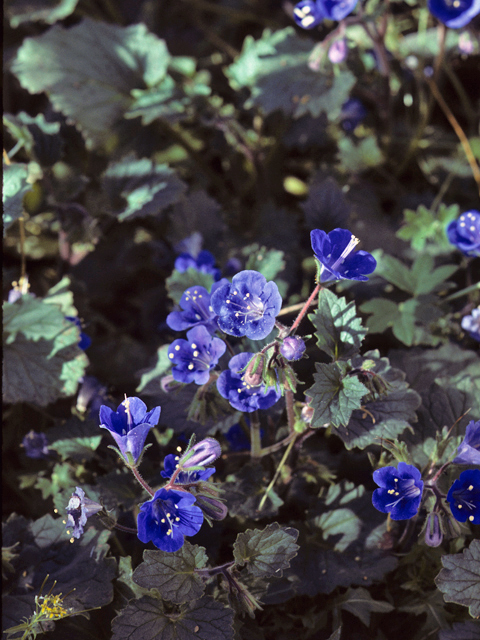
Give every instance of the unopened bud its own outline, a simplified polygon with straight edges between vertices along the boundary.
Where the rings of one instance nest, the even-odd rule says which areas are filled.
[[[287,360],[291,361],[295,361],[300,359],[303,355],[305,351],[305,343],[300,337],[296,336],[288,336],[283,342],[280,348],[280,352]]]
[[[348,47],[345,39],[339,39],[334,42],[331,46],[328,52],[328,56],[330,60],[333,64],[337,64],[343,62],[346,58],[348,54]]]
[[[221,447],[217,440],[213,438],[207,438],[197,443],[179,459],[178,466],[184,469],[195,466],[205,466],[210,464],[221,455]]]
[[[243,375],[243,379],[247,385],[253,386],[257,386],[261,385],[263,381],[263,377],[262,375],[265,358],[264,354],[258,353],[249,362]]]
[[[427,517],[425,527],[425,542],[428,546],[433,547],[438,547],[442,543],[443,539],[443,534],[439,514],[435,512],[431,512]]]
[[[301,417],[304,422],[308,424],[312,421],[314,413],[314,409],[309,404],[305,404],[302,408],[301,413]]]
[[[228,513],[228,509],[226,505],[218,500],[214,498],[201,495],[196,495],[196,505],[204,512],[205,516],[213,520],[223,520]]]

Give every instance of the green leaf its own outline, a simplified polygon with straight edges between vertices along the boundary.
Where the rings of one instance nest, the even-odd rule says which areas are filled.
[[[77,316],[77,311],[74,305],[74,301],[73,294],[70,289],[71,285],[71,280],[69,276],[64,276],[58,283],[49,289],[46,295],[43,299],[44,303],[55,305],[60,308],[61,311],[64,316]]]
[[[263,498],[270,478],[259,464],[248,463],[243,466],[233,479],[227,477],[227,481],[220,486],[224,492],[222,496],[228,507],[229,515],[249,518],[255,520],[274,517],[283,503],[283,500],[277,495],[273,489],[270,490],[261,511],[258,510],[260,502]]]
[[[384,161],[383,155],[378,146],[376,139],[374,135],[369,135],[356,144],[348,137],[343,137],[339,139],[338,144],[339,151],[337,157],[343,171],[350,173],[357,173],[379,165]]]
[[[212,274],[201,272],[191,267],[186,272],[181,273],[175,269],[166,281],[166,285],[169,296],[175,304],[179,304],[181,297],[186,289],[193,286],[202,286],[209,292],[214,281]]]
[[[346,508],[340,508],[322,514],[314,519],[312,524],[322,530],[322,536],[326,539],[331,536],[340,535],[340,539],[335,544],[334,549],[340,552],[344,551],[350,544],[358,538],[362,525],[360,518],[350,509]]]
[[[441,560],[444,567],[435,579],[435,583],[443,594],[446,602],[453,602],[468,607],[470,615],[475,618],[480,616],[480,540],[473,540],[468,548],[464,549],[461,554],[446,555],[442,556]]]
[[[66,320],[61,310],[55,305],[46,303],[40,298],[36,298],[26,294],[14,303],[3,302],[4,331],[7,336],[7,344],[13,342],[16,338],[18,333],[22,333],[28,340],[37,341],[41,339],[53,340],[61,334],[68,333],[68,343],[73,344],[79,340],[79,333],[74,324]]]
[[[97,420],[87,420],[83,421],[76,417],[73,417],[60,427],[54,427],[48,431],[49,448],[57,452],[63,460],[72,459],[81,462],[93,458],[96,450],[100,444],[103,434],[99,429]]]
[[[165,165],[159,165],[146,158],[138,160],[130,156],[121,161],[109,165],[103,176],[104,187],[112,199],[119,195],[126,201],[126,206],[117,214],[119,222],[149,215],[157,216],[165,209],[179,200],[187,187],[178,177],[174,171]]]
[[[126,604],[133,599],[138,599],[146,595],[153,595],[147,590],[142,588],[133,581],[132,575],[133,571],[132,566],[132,560],[131,556],[120,556],[118,563],[118,577],[115,584],[116,590],[120,592],[124,598]]]
[[[15,115],[4,114],[3,119],[4,125],[11,135],[17,142],[16,149],[24,148],[24,149],[31,159],[38,161],[41,166],[50,166],[60,159],[63,147],[63,141],[59,134],[61,126],[59,122],[47,122],[44,115],[41,113],[33,117],[24,112],[21,112]]]
[[[436,212],[429,209],[423,205],[419,205],[416,211],[407,209],[403,211],[404,219],[404,223],[400,230],[396,233],[397,237],[410,242],[412,248],[416,251],[421,252],[426,248],[430,253],[434,252],[450,251],[452,246],[448,240],[446,233],[446,228],[450,222],[458,217],[460,208],[457,204],[447,206],[442,203]]]
[[[105,144],[111,135],[112,126],[121,119],[132,102],[131,91],[153,86],[162,81],[165,76],[170,58],[165,43],[147,30],[143,24],[124,27],[86,19],[69,29],[56,25],[40,36],[25,39],[12,65],[12,71],[17,77],[23,87],[33,94],[46,92],[55,110],[59,111],[74,122],[85,138],[88,148],[94,148]]]
[[[335,432],[343,441],[347,449],[355,447],[363,449],[372,444],[378,444],[382,439],[395,439],[406,429],[412,429],[410,424],[417,421],[416,410],[421,402],[421,398],[414,390],[410,389],[405,381],[405,373],[391,366],[387,358],[380,358],[378,351],[371,351],[362,356],[358,356],[352,360],[352,366],[360,368],[365,360],[374,361],[375,365],[371,370],[387,383],[386,393],[363,403],[363,408],[354,411],[348,424],[338,426]]]
[[[169,613],[165,611],[162,601],[146,596],[129,604],[112,622],[113,640],[233,640],[234,634],[232,626],[233,618],[233,610],[207,596],[193,602],[189,608],[185,607],[181,613]]]
[[[479,622],[473,621],[459,622],[455,622],[450,629],[442,629],[439,631],[438,640],[479,640]]]
[[[358,353],[363,339],[367,332],[362,325],[361,319],[357,317],[354,301],[347,303],[345,298],[340,298],[326,288],[321,290],[319,298],[318,309],[308,317],[317,330],[314,335],[317,339],[317,346],[335,360],[344,360],[350,358]]]
[[[298,536],[298,531],[294,529],[281,527],[277,522],[268,525],[262,530],[254,530],[248,529],[243,533],[238,534],[233,549],[236,565],[246,565],[249,572],[256,577],[281,577],[284,569],[290,566],[290,561],[297,553],[299,547],[295,543]]]
[[[315,428],[332,424],[336,426],[348,424],[353,411],[360,408],[362,399],[367,393],[365,386],[354,376],[347,376],[348,372],[351,368],[350,363],[344,362],[336,362],[331,364],[315,363],[317,373],[314,374],[315,384],[307,390],[305,394],[313,398],[309,404],[315,409],[311,425]]]
[[[348,611],[357,617],[368,627],[370,626],[370,617],[372,612],[388,613],[396,608],[393,605],[385,601],[374,600],[370,594],[366,589],[360,587],[356,589],[349,589],[346,594],[336,601],[340,604],[341,609]]]
[[[295,118],[299,118],[306,114],[311,114],[315,119],[324,112],[330,120],[335,120],[340,113],[342,105],[346,101],[355,82],[353,74],[349,71],[341,71],[334,75],[313,71],[308,65],[312,44],[308,39],[301,38],[291,26],[272,33],[268,28],[257,42],[249,35],[245,40],[241,55],[225,71],[231,85],[236,90],[246,87],[251,88],[251,96],[245,103],[246,109],[258,105],[266,115],[279,109]]]
[[[27,182],[28,172],[27,165],[16,163],[7,164],[3,162],[3,213],[4,233],[17,220],[22,216],[24,211],[23,204],[23,198],[26,193],[31,190],[32,185]]]
[[[422,59],[430,57],[434,57],[440,53],[440,45],[438,41],[438,35],[435,28],[431,28],[424,30],[419,30],[412,33],[402,34],[402,37],[395,40],[395,48],[403,59],[412,54]],[[453,49],[457,49],[459,40],[459,32],[450,29],[447,33],[444,46],[446,51]]]
[[[242,255],[249,256],[244,269],[259,271],[268,281],[275,279],[279,273],[283,271],[285,267],[284,252],[273,249],[268,249],[255,243],[242,249]]]
[[[150,382],[164,376],[171,366],[171,362],[168,357],[168,351],[169,345],[162,345],[157,351],[157,362],[153,368],[145,371],[142,374],[141,379],[136,391],[139,392],[143,391]]]
[[[144,550],[143,561],[135,570],[133,576],[133,582],[146,589],[157,589],[162,598],[176,604],[181,604],[198,599],[202,596],[205,589],[205,585],[202,578],[195,573],[195,569],[201,569],[205,567],[208,561],[204,548],[185,542],[181,549],[172,553],[158,551]]]
[[[48,24],[52,24],[67,17],[72,14],[75,10],[78,0],[8,0],[6,4],[6,14],[12,28],[16,28],[20,25],[26,22],[35,22],[40,21]]]

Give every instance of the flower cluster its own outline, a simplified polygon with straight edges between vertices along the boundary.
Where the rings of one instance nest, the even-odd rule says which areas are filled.
[[[450,242],[454,245],[467,256],[480,256],[480,212],[476,210],[471,210],[461,215],[457,220],[453,220],[447,227],[447,236]]]
[[[357,0],[301,0],[295,7],[293,11],[295,22],[301,27],[305,29],[311,29],[318,25],[325,19],[339,21],[343,19],[353,11],[357,3]]]
[[[174,267],[178,272],[183,273],[190,268],[192,268],[200,272],[212,275],[215,280],[219,280],[221,276],[221,273],[219,269],[215,267],[215,258],[209,251],[201,250],[196,257],[186,252],[179,255],[175,261]]]

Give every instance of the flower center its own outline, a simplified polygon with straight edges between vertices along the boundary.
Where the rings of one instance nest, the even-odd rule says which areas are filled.
[[[173,527],[178,525],[180,518],[173,513],[172,505],[158,498],[154,503],[152,509],[155,523],[160,526],[167,527],[166,535],[173,536]],[[177,505],[173,505],[175,509],[178,509]]]
[[[349,242],[337,260],[333,264],[329,269],[335,270],[341,265],[350,254],[354,251],[355,248],[359,243],[361,241],[352,234]]]
[[[233,311],[236,318],[240,318],[243,323],[256,321],[262,318],[265,312],[265,306],[260,297],[250,293],[247,293],[242,297],[238,291],[234,290],[232,294],[227,298],[226,302]]]

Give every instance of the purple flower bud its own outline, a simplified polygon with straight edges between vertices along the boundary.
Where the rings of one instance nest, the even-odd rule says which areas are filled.
[[[186,454],[179,459],[178,466],[183,468],[187,468],[195,466],[205,466],[210,464],[221,455],[221,447],[217,440],[211,438],[207,438],[195,444]]]
[[[209,497],[202,495],[196,495],[196,502],[197,506],[201,509],[206,517],[215,520],[223,520],[228,513],[228,509],[226,505],[215,498]]]
[[[435,512],[431,512],[428,516],[426,520],[425,529],[425,542],[428,546],[433,547],[438,547],[442,543],[443,539],[443,534],[439,514]]]
[[[346,58],[348,54],[348,49],[347,44],[345,39],[341,39],[333,42],[328,52],[328,56],[330,60],[333,64],[337,64],[343,62]]]
[[[306,348],[304,341],[300,337],[296,336],[289,336],[284,340],[280,350],[281,354],[289,361],[295,361],[300,359],[304,353]]]
[[[243,380],[249,385],[254,386],[258,386],[263,383],[262,373],[264,364],[265,356],[262,354],[256,354],[250,361],[247,367],[243,376]]]

